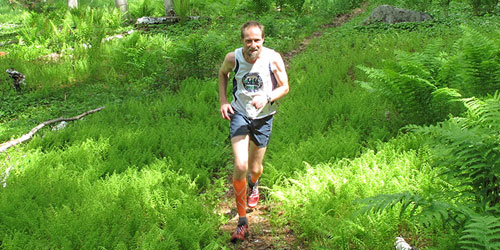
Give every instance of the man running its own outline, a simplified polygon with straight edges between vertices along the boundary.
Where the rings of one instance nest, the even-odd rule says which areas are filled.
[[[256,207],[259,200],[258,182],[263,170],[262,164],[271,133],[273,118],[277,106],[274,102],[289,92],[288,79],[283,60],[280,54],[271,49],[263,47],[264,39],[264,26],[255,21],[249,21],[241,26],[241,35],[243,47],[227,54],[219,71],[219,89],[220,111],[223,119],[230,120],[230,130],[231,142],[234,155],[234,164],[233,185],[235,192],[237,209],[239,217],[238,225],[236,231],[232,234],[231,241],[235,242],[244,239],[248,232],[248,221],[246,217],[246,206],[252,208]],[[232,91],[234,97],[230,105],[227,99],[226,91],[231,70],[235,72]],[[247,172],[250,168],[250,177],[248,181],[249,192],[247,198]]]

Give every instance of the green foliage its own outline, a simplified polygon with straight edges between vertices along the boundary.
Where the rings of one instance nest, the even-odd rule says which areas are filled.
[[[498,217],[490,216],[476,216],[471,219],[469,223],[465,225],[464,235],[460,237],[460,241],[459,242],[463,249],[486,249],[491,250],[500,248],[500,220]]]
[[[427,110],[442,120],[447,118],[450,113],[461,114],[465,109],[461,93],[448,85],[456,74],[455,68],[456,63],[451,44],[456,43],[451,30],[447,33],[439,23],[427,30],[422,29],[411,32],[388,30],[382,34],[361,34],[354,28],[345,27],[336,30],[334,34],[324,34],[325,43],[309,44],[310,57],[307,52],[294,60],[289,71],[292,90],[280,107],[276,120],[264,182],[270,172],[272,180],[267,180],[273,187],[271,193],[273,201],[280,201],[280,211],[274,219],[279,226],[290,225],[295,232],[301,232],[301,239],[317,249],[379,249],[392,247],[393,237],[400,235],[408,235],[416,241],[412,245],[433,249],[455,249],[459,247],[457,239],[461,236],[456,231],[473,212],[474,203],[466,193],[463,198],[459,181],[448,182],[440,173],[442,169],[430,166],[434,161],[429,147],[423,145],[423,140],[429,140],[429,135],[416,135],[416,139],[410,139],[413,135],[385,144],[383,149],[377,147],[375,156],[366,151],[366,147],[355,148],[353,144],[363,140],[365,134],[357,131],[369,130],[368,135],[384,135],[371,128],[364,121],[384,124],[379,117],[385,121],[385,134],[391,126],[397,126],[398,120],[402,115],[381,102],[373,92],[362,92],[354,87],[348,87],[343,83],[362,82],[365,75],[352,64],[381,65],[382,61],[394,57],[393,50],[399,50],[396,63],[385,62],[390,68],[377,71],[382,79],[387,75],[397,78],[415,88],[430,89],[427,93]],[[357,215],[354,211],[361,206],[356,201],[376,194],[382,194],[369,199],[382,212]],[[296,117],[296,110],[308,110]],[[379,107],[369,111],[360,107]],[[375,116],[363,116],[365,110]],[[389,145],[394,145],[395,151],[390,150]],[[344,58],[349,58],[349,63],[344,63]],[[364,97],[372,103],[364,103]],[[447,156],[452,161],[454,156]]]
[[[399,52],[395,64],[388,63],[383,69],[376,69],[363,66],[359,66],[373,82],[360,82],[364,87],[372,91],[376,91],[396,105],[401,116],[410,124],[424,124],[431,123],[445,119],[450,114],[459,114],[462,110],[459,99],[462,95],[466,96],[477,95],[483,96],[496,90],[500,85],[498,75],[500,71],[499,50],[495,45],[494,39],[490,39],[470,28],[463,27],[464,35],[455,45],[454,56],[444,52],[440,52],[439,44],[429,46],[421,53],[413,53]]]
[[[132,17],[137,18],[148,16],[164,16],[165,14],[165,10],[163,5],[163,1],[142,0],[138,0],[138,1],[129,2],[129,11]]]
[[[177,249],[198,249],[208,246],[212,237],[216,235],[214,218],[209,216],[210,212],[202,204],[196,190],[196,186],[190,178],[171,170],[172,163],[157,160],[141,170],[129,169],[123,173],[103,176],[100,170],[111,148],[108,140],[97,140],[89,140],[62,150],[56,150],[45,153],[35,151],[30,153],[31,161],[21,163],[16,166],[17,173],[9,177],[7,187],[0,190],[0,207],[3,211],[0,216],[0,239],[4,248],[78,248],[93,249],[101,247],[110,248],[132,247],[146,249],[172,248]]]
[[[46,1],[42,0],[11,0],[13,1],[9,1],[9,4],[13,5],[11,6],[15,6],[19,5],[29,10],[40,12],[42,12],[44,8],[45,8],[50,4]]]
[[[407,192],[392,194],[382,194],[364,199],[363,202],[365,205],[361,211],[363,213],[372,212],[377,213],[381,213],[393,210],[400,210],[400,218],[404,214],[407,208],[412,208],[410,212],[410,216],[416,216],[419,222],[426,226],[434,226],[445,225],[450,222],[454,223],[461,232],[459,244],[464,249],[497,249],[500,236],[500,220],[496,217],[486,214],[478,214],[472,211],[466,206],[455,204],[449,201],[449,197],[443,196],[439,200],[432,196],[425,197]]]
[[[6,1],[1,1],[0,4],[0,25],[2,26],[0,30],[0,34],[4,32],[9,29],[8,24],[17,23],[19,23],[21,19],[20,18],[24,12],[23,9],[11,4]]]
[[[272,2],[272,0],[253,0],[248,2],[249,6],[255,13],[260,14],[264,13],[270,10]]]
[[[434,1],[430,0],[398,0],[395,4],[404,8],[406,8],[421,11],[427,11],[431,9],[432,3]]]
[[[401,117],[407,122],[413,124],[421,124],[430,123],[444,119],[450,113],[459,113],[460,107],[453,110],[453,104],[459,100],[460,95],[456,90],[445,88],[438,88],[432,81],[431,74],[420,61],[418,62],[419,58],[412,57],[407,54],[401,53],[397,60],[396,70],[390,69],[376,69],[359,66],[367,75],[370,79],[375,80],[371,83],[362,82],[362,86],[370,90],[375,90],[388,100],[395,104]]]
[[[47,16],[47,14],[30,13],[24,15],[23,26],[20,31],[20,40],[28,45],[41,46],[56,51],[62,51],[76,46],[80,46],[84,43],[94,46],[99,46],[103,37],[111,30],[119,28],[121,24],[121,13],[117,10],[109,11],[105,9],[93,9],[89,8],[80,8],[69,11],[62,8],[52,12]]]
[[[500,73],[500,47],[498,46],[500,39],[500,34],[497,30],[497,35],[494,39],[489,38],[480,32],[471,28],[463,26],[464,35],[457,43],[457,47],[459,52],[456,59],[459,69],[455,71],[463,82],[453,82],[452,84],[463,91],[466,96],[482,96],[493,93],[500,88],[500,79],[498,76]]]
[[[173,7],[176,14],[178,16],[184,19],[192,14],[192,5],[191,0],[173,0]]]
[[[465,248],[484,249],[495,249],[500,237],[500,225],[498,220],[490,215],[497,215],[498,211],[499,197],[500,150],[500,145],[498,141],[500,116],[500,98],[497,93],[494,97],[487,98],[483,101],[475,98],[465,99],[467,110],[466,117],[456,117],[435,126],[424,127],[410,126],[413,131],[427,138],[427,143],[431,144],[435,157],[433,165],[448,181],[454,188],[443,186],[444,190],[439,194],[415,194],[408,192],[393,194],[382,194],[365,200],[366,205],[363,211],[383,212],[397,207],[402,215],[407,208],[413,207],[410,213],[411,216],[415,215],[420,218],[419,222],[425,225],[434,225],[451,221],[455,223],[458,228],[464,229],[461,234],[459,243]]]
[[[308,12],[314,13],[318,15],[329,16],[335,16],[344,13],[348,12],[350,10],[360,6],[363,1],[357,0],[308,0],[303,3],[302,9]],[[301,1],[295,1],[298,2],[303,2]]]
[[[453,204],[447,201],[441,197],[441,199],[434,197],[437,195],[432,195],[426,197],[406,191],[402,193],[388,194],[381,194],[360,200],[364,205],[360,212],[365,213],[371,212],[380,214],[389,210],[399,210],[399,219],[403,218],[407,213],[409,217],[417,218],[415,221],[425,226],[438,227],[455,220],[456,221],[457,212],[459,209]]]
[[[119,75],[121,80],[128,82],[137,79],[145,80],[144,78],[152,79],[157,84],[161,84],[157,82],[162,75],[160,72],[164,72],[166,65],[165,61],[168,51],[172,48],[171,41],[164,35],[141,35],[137,32],[119,41],[113,41],[99,52],[106,55],[102,62],[97,65],[97,70],[111,66],[113,70]],[[109,59],[110,62],[106,64]]]
[[[304,161],[313,164],[332,162],[343,157],[350,158],[359,155],[363,147],[377,139],[386,140],[396,129],[398,121],[392,117],[386,117],[385,113],[391,108],[382,101],[358,87],[354,86],[353,80],[362,75],[354,67],[352,62],[377,61],[376,50],[367,50],[363,45],[372,38],[361,34],[352,34],[348,29],[345,34],[332,33],[330,38],[323,43],[311,44],[311,49],[317,53],[306,53],[295,59],[289,70],[292,90],[279,108],[279,112],[276,116],[269,152],[270,157],[268,170],[272,179],[271,183],[302,169]],[[298,110],[308,110],[299,116],[295,115]],[[329,39],[339,42],[330,44]]]
[[[484,210],[488,207],[497,205],[500,202],[499,197],[500,187],[498,182],[500,169],[500,145],[497,138],[499,129],[498,126],[500,119],[500,98],[496,95],[483,101],[474,98],[466,100],[467,116],[460,118],[455,118],[439,126],[419,129],[416,129],[417,132],[429,134],[436,138],[439,151],[438,165],[446,167],[448,174],[461,180],[461,184],[464,188],[463,192],[472,195],[475,199],[479,209]]]
[[[227,42],[224,36],[221,35],[214,32],[210,32],[203,34],[198,32],[188,36],[179,42],[177,46],[172,49],[171,54],[168,55],[169,63],[168,74],[176,79],[184,79],[190,77],[204,78],[205,77],[216,77],[217,69],[227,50]]]
[[[468,1],[472,7],[474,12],[474,14],[479,15],[486,13],[493,13],[497,7],[499,1],[497,0],[468,0]]]
[[[49,247],[58,248],[118,248],[124,246],[145,249],[198,249],[203,248],[218,249],[217,236],[218,216],[213,214],[214,196],[200,194],[211,182],[210,177],[228,165],[225,126],[211,107],[217,106],[215,82],[203,83],[197,79],[183,82],[176,96],[169,95],[151,100],[151,96],[133,96],[130,90],[128,94],[128,101],[109,103],[106,109],[89,117],[71,124],[62,131],[40,130],[41,136],[36,136],[22,152],[10,151],[11,161],[2,155],[2,171],[6,163],[15,167],[7,181],[7,188],[0,190],[0,207],[5,213],[0,214],[0,240],[7,249],[19,247],[40,248]],[[85,100],[93,98],[94,92],[87,90]]]
[[[275,4],[281,8],[286,10],[287,7],[290,7],[292,11],[293,11],[300,14],[302,12],[306,1],[304,0],[275,0]]]
[[[227,123],[218,114],[216,74],[224,54],[240,46],[239,27],[247,19],[257,19],[266,25],[266,45],[282,53],[295,49],[302,40],[337,15],[360,5],[360,0],[267,1],[268,6],[248,6],[255,2],[236,0],[191,0],[190,11],[210,19],[135,29],[135,33],[112,41],[102,39],[133,28],[123,26],[121,15],[108,0],[81,0],[79,9],[67,11],[65,1],[55,0],[61,7],[49,6],[41,10],[42,15],[30,13],[3,20],[25,19],[23,26],[0,30],[0,38],[10,40],[19,37],[20,42],[2,47],[8,53],[0,61],[0,71],[12,66],[27,75],[27,86],[20,95],[12,90],[11,82],[0,78],[0,142],[17,137],[43,121],[62,116],[70,117],[96,106],[107,105],[105,110],[69,124],[63,131],[44,129],[29,142],[0,156],[0,181],[6,168],[13,165],[6,188],[0,190],[0,248],[64,249],[81,248],[200,249],[224,249],[227,236],[221,236],[217,229],[227,220],[212,212],[224,190],[231,162]],[[323,39],[310,41],[307,51],[288,61],[291,91],[279,108],[262,178],[263,194],[272,201],[273,223],[291,228],[306,247],[314,249],[389,249],[396,235],[408,235],[415,245],[427,248],[457,249],[462,235],[463,247],[484,245],[476,232],[462,232],[468,217],[497,215],[491,201],[480,208],[476,203],[475,193],[458,179],[445,179],[439,166],[424,143],[430,136],[410,133],[391,140],[403,123],[399,112],[386,100],[358,86],[355,81],[366,81],[367,76],[355,65],[373,66],[394,58],[394,51],[398,51],[398,62],[385,64],[393,71],[423,86],[434,85],[427,108],[439,117],[447,117],[451,110],[459,110],[463,102],[448,102],[469,96],[483,87],[456,88],[484,80],[494,90],[498,50],[495,15],[472,18],[451,4],[451,18],[423,25],[407,24],[396,27],[355,28],[368,13],[363,14],[341,28],[322,29]],[[133,17],[165,15],[162,1],[129,1]],[[358,200],[381,193],[378,213],[357,214]],[[467,118],[471,124],[492,120],[491,127],[476,130],[486,135],[498,127],[495,112],[477,111],[481,114]],[[479,31],[483,41],[474,41],[475,34],[459,37],[458,23],[466,23]],[[486,136],[474,140],[478,148],[495,147],[487,156],[496,156],[496,142]],[[479,51],[457,52],[481,43]],[[44,56],[57,52],[59,58],[51,61]],[[477,77],[475,68],[492,73]]]
[[[409,189],[420,190],[435,186],[434,173],[427,163],[430,156],[425,149],[414,149],[412,145],[424,138],[406,137],[380,146],[376,153],[369,151],[354,159],[350,160],[345,159],[333,163],[312,165],[306,163],[305,171],[298,171],[296,175],[276,184],[271,194],[273,199],[280,204],[279,210],[284,212],[276,221],[283,223],[293,222],[292,229],[302,232],[301,238],[310,242],[313,248],[340,249],[358,249],[391,248],[394,235],[398,235],[398,223],[409,223],[411,216],[394,212],[386,212],[381,214],[359,215],[355,210],[361,207],[357,200],[382,192],[397,189]],[[399,233],[410,234],[413,229]],[[383,203],[382,208],[391,204]],[[283,221],[284,216],[287,220]]]

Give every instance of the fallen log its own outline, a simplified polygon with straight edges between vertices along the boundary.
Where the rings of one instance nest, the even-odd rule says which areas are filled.
[[[142,17],[137,19],[135,25],[138,26],[144,25],[161,24],[172,24],[180,21],[182,17],[174,16],[166,16],[164,17]],[[189,20],[198,20],[202,17],[198,16],[190,16],[186,17]]]
[[[0,42],[0,47],[1,47],[5,45],[14,44],[20,42],[17,40],[12,40],[14,41]]]
[[[9,148],[24,142],[32,138],[36,132],[37,132],[42,128],[47,125],[63,121],[71,121],[78,120],[87,115],[100,111],[105,108],[104,106],[91,110],[87,111],[79,115],[74,117],[66,118],[62,117],[44,122],[38,125],[34,128],[28,133],[23,135],[19,138],[11,140],[2,144],[0,144],[0,153],[5,151]]]

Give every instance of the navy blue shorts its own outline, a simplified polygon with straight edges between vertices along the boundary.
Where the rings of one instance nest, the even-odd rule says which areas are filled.
[[[231,138],[242,135],[249,135],[251,140],[259,147],[263,148],[268,145],[272,129],[273,115],[268,116],[260,119],[251,119],[240,113],[235,111],[235,113],[230,115],[231,119],[230,124],[230,134]]]

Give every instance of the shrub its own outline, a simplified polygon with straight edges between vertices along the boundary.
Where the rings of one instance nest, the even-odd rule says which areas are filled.
[[[216,220],[201,202],[194,184],[190,178],[171,170],[171,163],[157,160],[141,170],[131,168],[122,173],[103,176],[100,170],[110,149],[109,141],[105,140],[95,141],[89,140],[77,146],[68,147],[65,151],[55,150],[45,154],[34,152],[30,154],[32,161],[16,168],[18,173],[9,177],[7,187],[1,189],[0,207],[3,211],[0,216],[0,238],[3,247],[10,249],[17,248],[76,248],[93,249],[101,247],[112,248],[130,247],[152,249],[166,248],[179,249],[198,249],[208,246],[216,235]]]
[[[490,13],[494,12],[497,7],[499,1],[497,0],[468,0],[468,1],[472,7],[475,15],[480,15],[486,13]]]
[[[146,16],[164,16],[165,14],[164,6],[163,5],[163,1],[141,0],[137,1],[134,1],[129,3],[129,7],[130,11],[132,17],[137,18],[143,17]]]
[[[423,53],[412,53],[398,52],[396,63],[387,63],[385,69],[377,69],[360,66],[359,68],[367,73],[372,82],[361,82],[368,90],[374,90],[395,104],[401,115],[408,123],[421,124],[431,123],[445,119],[450,114],[458,114],[463,110],[458,100],[462,96],[468,97],[474,95],[484,96],[500,87],[500,79],[496,76],[500,73],[499,48],[495,44],[495,39],[491,39],[470,28],[462,27],[464,31],[462,38],[457,41],[452,55],[440,51],[439,46],[429,46]]]
[[[250,7],[255,13],[260,14],[267,12],[271,7],[272,0],[252,0],[252,1],[248,3]]]
[[[367,151],[359,157],[351,160],[346,159],[326,164],[310,165],[306,163],[302,171],[297,171],[293,177],[277,182],[271,193],[272,200],[280,205],[275,214],[281,217],[275,219],[280,223],[287,223],[291,226],[292,230],[301,232],[300,237],[305,240],[315,249],[379,249],[392,247],[393,235],[402,234],[408,235],[415,232],[410,228],[399,231],[400,225],[411,225],[410,217],[406,215],[401,216],[395,211],[374,215],[361,215],[355,211],[361,206],[356,200],[382,192],[398,189],[422,190],[430,187],[429,184],[435,181],[433,171],[428,164],[430,156],[425,148],[415,149],[412,144],[418,145],[423,138],[408,136],[380,146],[376,151]]]
[[[480,32],[466,26],[462,26],[464,33],[463,37],[458,41],[456,45],[458,52],[453,64],[459,67],[454,71],[458,76],[450,85],[459,89],[468,97],[473,96],[484,96],[492,93],[500,88],[500,59],[500,47],[498,46],[500,39],[498,35],[496,38],[489,38]]]
[[[168,66],[167,73],[175,79],[181,80],[191,77],[201,78],[210,77],[215,77],[217,74],[219,66],[227,52],[227,43],[224,37],[213,32],[209,32],[205,34],[198,32],[188,36],[186,38],[176,42],[176,46],[169,51],[168,55]]]
[[[498,180],[500,176],[500,143],[498,142],[500,118],[500,96],[496,93],[494,96],[481,100],[474,98],[466,99],[465,103],[468,111],[464,117],[456,117],[435,126],[424,127],[410,126],[411,130],[427,139],[427,143],[431,146],[433,157],[432,165],[442,177],[446,179],[446,184],[441,187],[441,191],[432,193],[424,192],[419,193],[411,192],[378,195],[365,200],[366,205],[364,211],[373,211],[379,213],[384,211],[396,209],[402,214],[408,209],[412,216],[417,216],[419,222],[424,225],[444,225],[451,222],[461,234],[459,244],[463,247],[469,249],[494,249],[498,247],[500,222],[498,218],[500,199],[499,200],[500,186]]]

